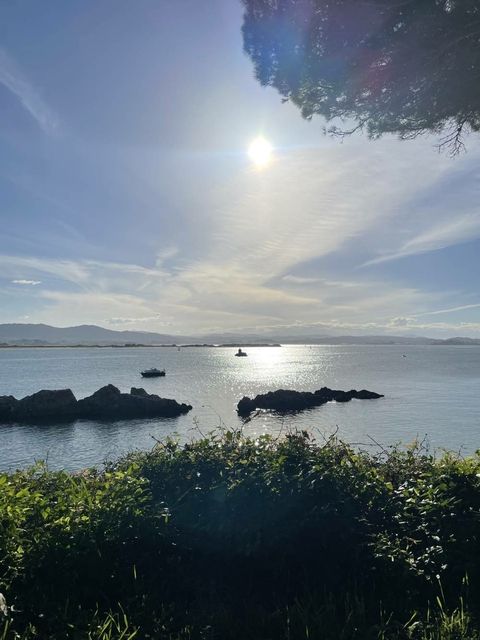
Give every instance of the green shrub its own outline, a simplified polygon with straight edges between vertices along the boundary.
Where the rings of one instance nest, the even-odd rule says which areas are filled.
[[[475,629],[480,590],[480,456],[463,459],[447,454],[438,459],[418,449],[381,451],[376,455],[358,451],[334,439],[320,445],[304,433],[291,434],[280,440],[265,435],[254,440],[228,430],[182,446],[170,439],[146,453],[133,453],[101,471],[90,470],[78,475],[49,471],[44,465],[0,476],[0,588],[9,609],[3,637],[76,638],[292,638],[408,638],[424,640],[480,637]]]

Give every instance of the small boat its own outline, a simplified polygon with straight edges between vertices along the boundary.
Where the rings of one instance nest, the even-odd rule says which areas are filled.
[[[141,371],[141,375],[146,378],[161,377],[165,376],[166,374],[165,370],[160,370],[156,368],[152,368],[147,370]]]
[[[248,355],[245,351],[244,353],[240,347],[237,352],[234,355],[237,357],[246,357]]]

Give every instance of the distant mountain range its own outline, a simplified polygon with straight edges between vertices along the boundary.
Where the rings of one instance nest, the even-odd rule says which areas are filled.
[[[12,346],[81,345],[158,345],[181,344],[237,344],[235,345],[276,343],[285,344],[322,344],[343,345],[356,344],[387,345],[391,344],[408,345],[480,345],[480,339],[461,337],[438,339],[423,337],[389,336],[305,336],[271,335],[233,334],[229,333],[198,336],[175,335],[136,331],[118,331],[107,329],[94,325],[85,325],[61,328],[42,324],[0,324],[0,344]]]
[[[186,336],[176,336],[149,332],[131,331],[118,331],[106,329],[95,325],[85,325],[61,328],[42,324],[0,324],[0,343],[22,345],[57,345],[90,344],[100,345],[115,344],[172,344],[177,342],[191,342],[193,338]]]

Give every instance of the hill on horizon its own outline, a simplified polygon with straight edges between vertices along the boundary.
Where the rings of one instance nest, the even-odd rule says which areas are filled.
[[[56,327],[44,324],[33,324],[12,323],[8,324],[0,324],[0,343],[17,344],[31,343],[36,344],[118,344],[132,343],[151,344],[172,344],[180,340],[190,341],[191,337],[183,336],[177,336],[152,332],[132,331],[128,330],[120,331],[108,329],[95,325],[82,325],[70,327]]]
[[[352,335],[336,336],[320,335],[314,336],[264,335],[221,333],[192,336],[175,335],[144,331],[120,330],[113,330],[94,325],[82,325],[70,327],[56,327],[44,324],[9,323],[0,325],[0,344],[25,346],[60,345],[98,345],[125,344],[162,345],[193,343],[201,344],[242,343],[321,344],[358,344],[387,345],[391,344],[406,345],[448,344],[455,345],[480,345],[480,339],[464,337],[456,337],[441,339],[417,336],[369,335],[356,336]]]

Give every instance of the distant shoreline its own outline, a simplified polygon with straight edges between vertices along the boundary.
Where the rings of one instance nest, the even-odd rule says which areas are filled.
[[[166,348],[191,347],[227,347],[231,348],[276,347],[290,345],[401,345],[407,346],[428,345],[480,345],[480,337],[454,336],[443,338],[436,338],[424,336],[384,334],[354,335],[343,334],[337,335],[325,335],[314,333],[307,333],[290,335],[278,332],[265,334],[244,332],[238,333],[205,333],[189,335],[181,334],[166,334],[142,331],[121,331],[108,329],[95,325],[83,325],[67,327],[58,327],[42,324],[0,324],[0,348],[82,348],[86,347],[97,348],[156,347]]]
[[[0,349],[31,349],[60,348],[175,348],[179,349],[188,348],[232,348],[279,347],[283,346],[278,343],[246,343],[224,344],[206,344],[104,344],[106,345],[98,344],[0,344]]]
[[[175,344],[74,344],[0,344],[0,349],[78,349],[82,348],[97,349],[110,349],[114,348],[118,349],[135,348],[172,348],[181,350],[188,348],[268,348],[276,348],[292,346],[307,346],[311,347],[332,346],[381,346],[386,347],[390,346],[399,347],[448,346],[459,346],[463,347],[467,346],[480,347],[480,341],[456,341],[455,340],[434,340],[426,342],[413,342],[409,343],[395,342],[350,342],[346,341],[302,342],[266,343],[244,343],[240,342],[219,344],[207,343]]]

